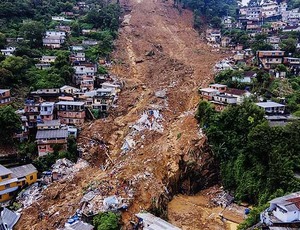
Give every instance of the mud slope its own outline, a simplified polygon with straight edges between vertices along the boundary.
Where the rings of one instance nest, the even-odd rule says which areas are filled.
[[[85,187],[92,181],[112,178],[121,183],[125,181],[130,182],[135,192],[133,201],[128,211],[123,214],[123,222],[129,227],[129,222],[135,213],[141,210],[149,209],[164,216],[167,203],[172,196],[178,192],[193,193],[208,186],[216,181],[215,166],[205,139],[199,132],[194,116],[194,112],[199,98],[197,92],[197,87],[207,85],[212,79],[212,66],[221,58],[220,54],[213,53],[192,27],[193,17],[191,12],[184,10],[180,13],[173,5],[173,1],[161,0],[119,0],[125,11],[125,15],[116,45],[116,50],[113,57],[116,62],[111,72],[124,81],[125,86],[119,96],[118,105],[107,119],[99,120],[85,126],[80,134],[79,143],[88,147],[89,139],[95,139],[105,143],[111,162],[107,159],[105,151],[99,147],[91,147],[85,157],[92,163],[92,167],[80,172],[72,179],[66,181],[62,184],[56,183],[50,186],[45,192],[45,197],[32,207],[25,210],[16,229],[55,229],[63,224],[77,209]],[[135,131],[131,128],[141,116],[144,110],[157,108],[162,116],[159,120],[160,131],[147,129],[142,131]],[[134,140],[135,146],[126,153],[121,153],[121,148],[126,138]],[[48,220],[38,221],[37,216],[40,209],[50,215]],[[100,164],[105,164],[105,160],[110,163],[106,171],[99,170]],[[165,90],[166,94],[163,98],[155,96],[156,91]]]

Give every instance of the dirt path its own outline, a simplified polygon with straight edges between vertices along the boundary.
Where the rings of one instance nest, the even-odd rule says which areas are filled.
[[[172,178],[178,177],[179,169],[179,161],[189,153],[191,148],[200,145],[204,142],[198,132],[197,124],[194,118],[194,114],[199,98],[197,91],[198,87],[207,85],[212,79],[212,66],[223,57],[219,54],[213,53],[193,28],[193,16],[191,12],[184,10],[180,13],[174,6],[171,0],[120,0],[121,5],[126,11],[113,56],[117,64],[113,66],[112,72],[125,82],[125,86],[119,97],[118,106],[107,119],[98,120],[91,124],[87,124],[82,131],[78,141],[83,144],[88,144],[86,137],[101,139],[107,144],[113,162],[105,173],[98,169],[105,155],[94,148],[90,148],[90,158],[94,167],[80,172],[74,179],[61,184],[57,183],[50,186],[45,192],[46,196],[37,205],[25,210],[16,229],[55,229],[63,224],[74,212],[78,207],[78,203],[84,193],[84,189],[91,181],[100,180],[111,175],[118,180],[132,181],[135,191],[135,198],[129,210],[123,214],[123,221],[130,229],[129,222],[137,211],[149,209],[166,190]],[[146,130],[135,134],[136,147],[125,154],[121,154],[121,147],[131,130],[132,125],[138,120],[142,112],[150,108],[159,108],[163,118],[161,122],[163,127],[163,132],[156,132],[152,130]],[[53,214],[49,220],[37,221],[38,209]],[[154,95],[159,90],[163,90],[167,93],[165,98],[159,98]],[[204,226],[200,219],[198,225]]]

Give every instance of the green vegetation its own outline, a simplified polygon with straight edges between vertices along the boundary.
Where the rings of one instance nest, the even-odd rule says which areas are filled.
[[[219,28],[221,23],[221,17],[228,15],[233,16],[234,16],[238,5],[236,0],[209,0],[211,1],[203,0],[175,0],[174,2],[175,6],[182,4],[184,8],[187,7],[193,10],[194,10],[194,24],[196,28],[200,28],[206,23],[210,23],[212,27]]]
[[[15,113],[14,109],[10,106],[3,106],[5,107],[0,107],[0,144],[8,144],[13,142],[13,135],[21,128],[21,124],[19,116]]]
[[[294,177],[294,173],[300,171],[300,122],[295,122],[283,127],[269,127],[267,123],[264,119],[264,111],[251,102],[248,101],[239,106],[229,107],[220,113],[214,112],[209,102],[200,102],[196,116],[199,122],[204,129],[207,135],[215,156],[220,163],[220,171],[223,184],[226,190],[233,191],[237,201],[246,201],[253,204],[265,204],[272,196],[280,191],[284,193],[300,190],[300,181]]]
[[[120,215],[112,212],[107,212],[103,213],[100,213],[96,215],[93,219],[93,224],[97,230],[119,230],[120,228],[120,219],[121,219]]]

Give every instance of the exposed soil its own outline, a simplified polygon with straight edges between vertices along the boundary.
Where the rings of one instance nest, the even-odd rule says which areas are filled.
[[[174,194],[181,192],[192,194],[218,182],[217,168],[207,144],[207,140],[199,131],[194,115],[199,98],[197,90],[200,86],[206,86],[213,78],[212,73],[213,65],[224,56],[211,50],[193,28],[193,16],[191,12],[186,10],[180,11],[173,7],[173,2],[165,0],[120,0],[122,6],[126,11],[113,56],[116,63],[113,67],[112,73],[118,76],[125,84],[118,101],[117,106],[106,119],[95,121],[84,126],[79,138],[79,144],[89,149],[89,153],[84,156],[93,166],[80,172],[72,179],[63,183],[53,183],[44,193],[44,197],[36,204],[24,211],[16,229],[54,229],[63,225],[79,206],[79,202],[84,193],[84,189],[91,181],[100,181],[112,177],[116,180],[132,182],[135,192],[134,200],[128,211],[123,213],[123,221],[126,227],[130,229],[129,221],[134,218],[134,213],[144,210],[151,210],[166,217],[166,210],[167,204]],[[134,138],[136,146],[125,154],[121,154],[121,148],[127,135],[132,132],[131,126],[138,120],[143,112],[152,108],[159,109],[163,117],[162,123],[163,133],[147,129],[137,133]],[[213,226],[221,225],[218,228],[211,227],[206,220],[207,215],[203,213],[193,220],[191,225],[182,220],[185,208],[180,197],[170,204],[169,209],[171,222],[184,226],[190,226],[185,229],[222,229],[224,224],[217,220]],[[37,221],[39,209],[48,214],[48,220]],[[166,90],[166,98],[157,98],[154,93],[160,90]],[[90,145],[91,139],[104,143],[105,147]],[[101,164],[108,166],[105,172],[100,169]]]

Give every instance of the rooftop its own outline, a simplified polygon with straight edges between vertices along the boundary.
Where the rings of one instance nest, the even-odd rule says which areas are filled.
[[[0,163],[0,176],[7,175],[12,173],[13,172],[2,165]]]
[[[37,170],[32,164],[29,164],[25,165],[12,168],[9,169],[13,172],[14,176],[18,178],[26,176],[35,172],[37,172]]]
[[[86,103],[85,102],[81,102],[69,101],[61,101],[55,104],[58,105],[69,105],[82,106]]]
[[[218,90],[210,88],[203,88],[199,90],[202,92],[220,92]]]
[[[288,211],[300,210],[300,192],[296,192],[285,196],[276,198],[270,201],[270,203],[272,203],[276,204],[281,207],[287,210]]]
[[[220,84],[211,84],[208,86],[213,87],[228,87],[226,85]]]
[[[255,104],[258,105],[258,106],[263,108],[278,107],[284,107],[286,106],[275,102],[260,102]]]
[[[36,139],[50,139],[63,138],[67,138],[68,136],[68,131],[66,130],[38,130],[36,135]]]
[[[181,229],[173,225],[162,219],[157,217],[150,213],[139,213],[135,215],[137,216],[137,217],[142,219],[144,223],[144,229],[147,230],[181,230]]]
[[[52,120],[50,121],[45,121],[42,123],[38,123],[37,126],[38,127],[53,126],[59,126],[61,124],[60,121],[61,120]]]
[[[10,91],[10,89],[0,89],[0,93],[4,93]]]

